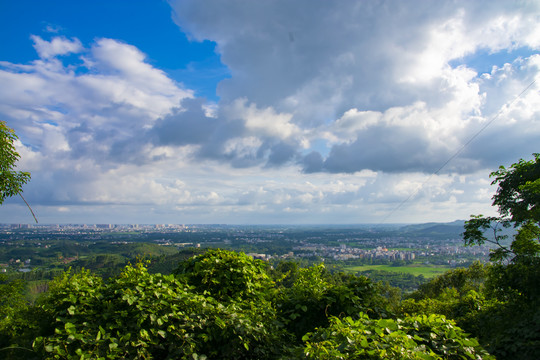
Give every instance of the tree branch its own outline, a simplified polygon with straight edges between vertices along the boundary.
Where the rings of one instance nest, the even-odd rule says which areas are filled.
[[[32,209],[27,202],[23,196],[21,192],[18,193],[25,203],[29,209],[34,218],[35,222],[38,223],[38,221]]]

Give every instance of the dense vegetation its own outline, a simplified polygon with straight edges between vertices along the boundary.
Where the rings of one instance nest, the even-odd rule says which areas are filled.
[[[491,358],[476,340],[467,336],[455,323],[441,315],[405,315],[397,318],[394,314],[398,304],[393,298],[384,296],[384,288],[364,277],[328,272],[323,265],[301,268],[290,262],[285,262],[273,269],[263,262],[239,253],[222,250],[211,250],[180,263],[174,275],[150,274],[143,262],[126,266],[121,274],[106,281],[88,271],[66,272],[52,282],[48,291],[30,307],[14,295],[21,293],[17,283],[5,284],[2,288],[3,321],[0,325],[2,353],[6,358],[85,359],[95,358],[112,359],[138,358],[168,359],[198,359],[357,358],[373,359],[390,357],[407,359],[426,358],[432,359]]]
[[[536,154],[534,160],[518,162],[507,169],[503,167],[493,173],[498,189],[493,205],[498,207],[500,217],[473,216],[465,225],[464,241],[467,246],[491,242],[496,245],[489,266],[476,263],[465,269],[455,269],[432,279],[401,299],[399,290],[362,276],[328,270],[322,263],[301,268],[296,262],[282,261],[272,265],[239,252],[216,249],[200,253],[180,253],[153,263],[143,260],[125,266],[119,274],[100,274],[98,264],[118,264],[120,260],[114,257],[87,259],[80,268],[62,272],[34,302],[30,303],[24,297],[24,281],[0,277],[0,357],[10,359],[492,359],[536,359],[540,351],[540,155]],[[514,228],[513,237],[509,242],[501,228]],[[82,269],[86,265],[93,267],[93,271]],[[485,235],[491,228],[492,236]]]

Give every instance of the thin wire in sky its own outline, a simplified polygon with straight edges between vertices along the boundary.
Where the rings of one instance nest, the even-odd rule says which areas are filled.
[[[509,103],[501,108],[495,115],[466,142],[445,162],[434,172],[413,192],[404,200],[393,209],[381,222],[381,224],[384,223],[395,213],[424,187],[434,176],[438,174],[471,143],[489,126],[502,114],[503,110],[509,108],[524,94],[536,83],[536,78],[518,95]]]

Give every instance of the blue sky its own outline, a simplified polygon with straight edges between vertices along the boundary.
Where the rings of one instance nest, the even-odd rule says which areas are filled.
[[[202,1],[24,1],[0,1],[0,117],[19,134],[20,169],[32,172],[32,180],[23,191],[42,223],[220,223],[243,224],[291,223],[359,223],[449,221],[492,212],[489,172],[537,152],[540,135],[540,96],[539,91],[540,5],[535,1],[466,1],[368,2],[208,0]],[[13,197],[0,206],[0,222],[28,223],[33,220],[21,200]],[[452,161],[436,176],[431,174],[452,157]],[[483,128],[471,144],[462,147]],[[519,99],[515,97],[532,84]]]
[[[198,42],[190,41],[172,19],[171,8],[167,2],[159,0],[115,1],[98,0],[94,1],[22,1],[2,1],[0,17],[0,40],[3,45],[0,49],[0,58],[4,61],[19,63],[27,63],[36,59],[36,52],[30,40],[31,35],[37,35],[48,39],[55,36],[63,36],[69,38],[78,38],[83,44],[90,44],[97,38],[110,38],[117,39],[137,47],[147,55],[147,61],[154,66],[165,71],[173,79],[196,91],[198,95],[217,101],[215,89],[218,82],[228,77],[228,69],[220,61],[219,55],[215,50],[216,43],[208,40]]]

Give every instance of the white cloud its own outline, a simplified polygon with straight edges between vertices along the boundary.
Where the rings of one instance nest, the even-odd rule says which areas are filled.
[[[86,156],[107,157],[122,156],[113,153],[115,146],[123,146],[121,142],[136,139],[144,129],[150,127],[160,116],[164,116],[180,104],[181,100],[192,97],[192,92],[181,88],[159,70],[145,63],[145,55],[132,46],[108,39],[100,39],[90,49],[90,54],[84,55],[92,67],[89,71],[83,67],[77,72],[70,66],[65,66],[54,57],[34,61],[31,65],[20,66],[16,64],[2,63],[0,70],[0,80],[3,85],[0,90],[0,109],[8,121],[15,122],[17,129],[22,129],[27,141],[45,153],[50,153],[48,149],[52,147],[65,151],[69,150],[72,157]],[[34,38],[41,43],[56,44],[63,39],[55,38],[49,42]],[[82,47],[72,47],[69,51],[82,51]],[[60,53],[48,51],[49,57]],[[76,39],[69,43],[81,44]]]
[[[262,141],[259,138],[252,136],[248,137],[242,137],[234,138],[227,140],[224,146],[224,155],[225,155],[243,158],[256,158],[258,149],[262,145]]]
[[[307,171],[327,170],[334,172],[367,169],[390,171],[434,171],[465,144],[499,109],[526,86],[525,79],[532,71],[510,65],[514,74],[509,75],[516,85],[503,89],[499,83],[488,89],[485,80],[467,65],[453,67],[452,61],[483,53],[509,52],[522,48],[539,49],[534,35],[538,30],[539,5],[531,3],[444,1],[409,4],[394,2],[387,6],[366,2],[333,3],[324,1],[294,2],[278,1],[262,5],[254,5],[244,1],[204,3],[189,1],[171,1],[179,25],[195,39],[208,39],[216,42],[223,61],[231,70],[232,78],[220,83],[221,109],[234,108],[251,134],[286,139],[304,153],[307,149],[311,158],[304,160]],[[496,159],[502,161],[530,150],[526,147],[512,151],[504,159],[494,154],[493,160],[487,155],[458,157],[453,170],[470,171],[478,166],[491,166]],[[322,142],[326,144],[326,149],[312,147]],[[232,114],[222,111],[223,118],[230,118]],[[330,151],[325,167],[321,162]],[[501,73],[492,75],[502,81]],[[520,60],[530,63],[534,57]]]
[[[540,6],[534,2],[462,1],[380,2],[281,1],[181,1],[171,1],[179,25],[195,41],[206,39],[216,42],[221,61],[230,69],[231,77],[221,82],[216,90],[221,99],[216,105],[208,103],[152,65],[140,49],[118,40],[100,38],[84,46],[79,40],[55,36],[48,40],[32,36],[39,59],[24,65],[0,61],[0,114],[20,135],[21,167],[32,171],[34,178],[24,191],[42,206],[50,206],[56,214],[68,208],[70,216],[83,216],[85,211],[98,218],[119,211],[152,222],[313,222],[379,222],[410,194],[415,194],[394,219],[405,221],[452,220],[490,209],[488,171],[536,152],[540,129],[540,97],[537,83],[510,106],[511,100],[540,75],[539,36]],[[483,132],[456,156],[439,175],[427,178],[483,128]],[[490,61],[490,73],[477,73],[473,61]],[[505,52],[506,64],[493,59]]]
[[[81,42],[77,39],[71,39],[71,40],[61,37],[54,37],[51,41],[47,41],[38,36],[32,35],[31,38],[34,43],[34,47],[41,59],[48,59],[56,56],[65,55],[72,53],[80,53],[83,49]]]
[[[382,170],[387,172],[420,170],[428,172],[434,172],[449,159],[459,152],[459,156],[446,166],[445,171],[473,172],[480,168],[491,168],[534,152],[535,143],[532,139],[540,136],[538,104],[539,100],[538,86],[534,85],[518,99],[514,100],[531,82],[539,73],[537,63],[538,54],[493,70],[490,76],[477,77],[475,72],[463,66],[453,69],[449,67],[439,73],[440,81],[436,98],[426,97],[424,101],[405,106],[391,107],[382,112],[374,111],[360,111],[355,108],[345,111],[341,117],[329,126],[320,128],[320,137],[328,140],[331,151],[324,163],[319,161],[319,168],[306,164],[310,171],[353,172],[365,169]]]
[[[263,109],[258,109],[255,104],[247,104],[247,100],[245,99],[237,99],[224,110],[225,115],[229,118],[234,119],[239,119],[243,121],[248,132],[257,136],[265,137],[266,136],[281,139],[286,139],[294,135],[298,134],[299,130],[297,126],[291,123],[292,114],[282,113],[276,113],[274,109],[270,107]]]
[[[494,52],[524,46],[536,47],[536,40],[528,40],[538,27],[538,6],[533,3],[512,3],[491,1],[479,2],[458,1],[416,2],[414,6],[397,1],[386,4],[352,1],[338,4],[324,1],[278,1],[256,6],[247,1],[219,2],[171,1],[179,25],[197,39],[209,39],[216,42],[224,63],[231,69],[232,77],[220,84],[220,95],[227,102],[244,97],[261,107],[274,106],[277,111],[295,112],[296,120],[312,124],[338,112],[356,107],[362,110],[373,110],[386,103],[411,99],[419,89],[413,89],[409,86],[396,86],[403,77],[422,82],[435,78],[450,60],[484,49]]]

